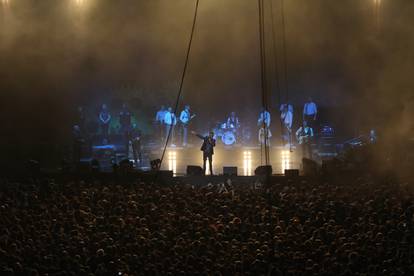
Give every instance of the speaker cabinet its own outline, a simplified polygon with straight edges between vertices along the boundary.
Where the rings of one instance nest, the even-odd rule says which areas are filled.
[[[200,176],[204,174],[203,171],[203,169],[199,166],[194,166],[191,165],[187,166],[187,175],[190,176]]]
[[[236,167],[223,167],[223,175],[230,176],[237,176],[238,170],[238,168]]]
[[[297,169],[286,169],[284,173],[286,177],[298,177],[299,175],[299,170]]]
[[[255,169],[255,174],[256,176],[263,175],[272,175],[272,166],[268,165],[264,166],[260,166]]]

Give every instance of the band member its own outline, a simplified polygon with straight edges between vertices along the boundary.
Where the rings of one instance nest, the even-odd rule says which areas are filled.
[[[200,150],[203,152],[203,170],[206,175],[206,162],[208,158],[209,164],[210,174],[213,175],[212,156],[213,158],[214,152],[214,148],[216,144],[216,140],[212,137],[214,137],[214,132],[211,131],[208,136],[203,136],[193,131],[191,133],[203,140],[203,143]]]
[[[262,108],[261,113],[259,115],[258,122],[258,126],[262,126],[263,124],[264,123],[268,129],[270,127],[271,117],[269,112],[264,108]]]
[[[155,119],[155,122],[157,126],[159,134],[160,139],[163,140],[165,136],[164,131],[165,131],[164,120],[166,112],[167,112],[164,106],[165,105],[162,105],[159,111],[157,111]]]
[[[191,115],[190,110],[190,106],[188,105],[186,105],[184,109],[181,113],[179,118],[181,123],[182,133],[182,145],[185,146],[187,145],[188,133],[188,126],[191,119],[195,117],[195,114]]]
[[[102,108],[99,114],[99,118],[102,134],[104,141],[107,141],[109,133],[109,127],[111,119],[111,116],[109,112],[106,104],[104,104],[103,103]]]
[[[264,127],[262,126],[259,130],[258,136],[259,142],[261,145],[265,145],[270,146],[270,139],[272,136],[272,134],[269,128],[268,127]]]
[[[296,131],[296,137],[299,144],[302,145],[303,157],[312,159],[311,141],[314,135],[313,130],[310,126],[308,126],[306,121],[303,121],[303,125]]]
[[[166,134],[165,132],[165,137],[166,141],[171,130],[170,138],[171,144],[173,147],[174,145],[174,128],[177,123],[176,115],[173,112],[172,108],[170,106],[165,114],[164,121]]]
[[[82,156],[82,148],[85,143],[85,139],[84,139],[82,131],[79,125],[74,125],[72,130],[73,140],[73,161],[76,165],[77,164],[79,163]]]
[[[292,133],[293,113],[293,107],[290,109],[288,104],[283,104],[282,106],[281,117],[280,117],[282,122],[283,128],[283,139],[285,143],[286,144],[290,145],[292,141],[291,140]]]
[[[237,117],[235,112],[231,112],[231,113],[227,120],[227,125],[226,123],[227,128],[231,129],[236,130],[240,127],[240,125],[238,117]]]
[[[311,97],[309,97],[307,102],[304,104],[303,115],[303,120],[306,121],[308,126],[310,127],[314,127],[316,119],[317,119],[317,106],[313,101]]]
[[[137,167],[138,162],[142,162],[141,142],[141,136],[142,138],[141,132],[137,127],[136,123],[135,125],[134,123],[130,132],[130,142],[132,149],[134,161],[135,166]]]
[[[119,120],[121,128],[121,131],[122,133],[129,132],[131,128],[131,120],[132,116],[130,112],[126,103],[125,102],[122,106],[122,108],[119,114]]]
[[[120,130],[120,131],[124,138],[125,152],[126,157],[128,158],[129,152],[130,133],[131,129],[131,114],[128,108],[126,103],[124,103],[121,110],[119,114]]]

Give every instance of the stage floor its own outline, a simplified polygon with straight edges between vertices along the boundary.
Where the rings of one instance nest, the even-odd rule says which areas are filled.
[[[237,145],[227,146],[222,144],[218,144],[215,149],[215,153],[213,157],[213,174],[218,175],[223,174],[223,167],[237,167],[238,175],[245,176],[249,176],[254,175],[254,170],[259,166],[265,164],[264,149],[259,145],[253,146]],[[161,169],[173,171],[175,176],[185,175],[189,165],[196,166],[202,166],[203,162],[199,144],[196,145],[190,144],[185,147],[179,146],[171,146],[166,148]],[[302,153],[302,148],[295,145],[291,147],[271,146],[269,150],[270,163],[274,174],[283,174],[286,169],[301,169]],[[93,147],[92,158],[97,159],[100,163],[101,171],[111,172],[113,164],[118,163],[126,158],[124,145],[99,145]],[[150,160],[160,159],[163,154],[164,147],[157,143],[147,143],[141,148],[142,156],[141,161],[134,165],[136,169],[145,171],[150,170]],[[318,162],[324,159],[334,157],[336,153],[323,156],[317,145],[312,145],[313,154],[314,160]],[[129,154],[129,159],[133,162],[133,156],[131,148]]]
[[[255,168],[261,165],[265,164],[264,151],[260,146],[253,147],[239,146],[228,146],[218,145],[215,149],[215,153],[213,157],[213,173],[219,175],[223,173],[223,167],[238,167],[238,175],[247,176],[254,175]],[[168,147],[165,153],[162,166],[163,170],[172,170],[175,175],[182,175],[186,174],[186,169],[188,165],[203,166],[202,153],[198,147],[192,145],[185,147]],[[300,169],[302,154],[294,147],[290,148],[278,147],[270,147],[270,163],[273,169],[273,173],[278,174],[283,174],[285,169]],[[162,155],[163,148],[157,148],[151,150],[147,156],[152,160],[158,158]]]

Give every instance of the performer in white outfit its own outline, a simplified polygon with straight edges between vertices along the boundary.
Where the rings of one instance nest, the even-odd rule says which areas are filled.
[[[164,106],[163,104],[160,109],[160,110],[157,111],[155,118],[155,122],[156,126],[158,129],[158,134],[161,141],[162,142],[165,136],[164,131],[165,133],[164,119],[167,111]]]
[[[259,130],[258,138],[261,145],[265,145],[270,146],[270,139],[272,136],[272,134],[269,128],[265,127],[262,126]]]
[[[317,119],[317,115],[318,111],[317,106],[313,101],[311,97],[309,97],[307,102],[304,104],[303,113],[303,120],[306,121],[308,126],[313,128]]]
[[[311,144],[314,134],[313,129],[309,126],[308,126],[306,121],[303,121],[303,125],[296,131],[296,138],[298,142],[302,147],[303,155],[304,158],[307,158],[312,159],[312,153]]]
[[[195,117],[195,114],[191,115],[190,110],[190,106],[188,105],[186,105],[184,109],[181,113],[179,118],[180,120],[182,132],[182,145],[185,146],[187,145],[188,133],[188,126],[190,122],[191,119]]]
[[[293,105],[283,104],[281,107],[281,119],[283,127],[283,139],[285,143],[285,145],[290,145],[292,141],[291,140],[292,131],[293,115]]]
[[[174,144],[174,128],[177,123],[177,120],[175,115],[171,107],[169,107],[164,117],[164,121],[166,133],[166,134],[165,138],[167,141],[169,133],[171,131],[170,141],[172,146],[176,146]]]
[[[262,126],[263,124],[264,123],[268,129],[270,126],[271,120],[271,116],[269,112],[264,108],[262,108],[262,110],[260,114],[259,115],[258,122],[258,126]]]

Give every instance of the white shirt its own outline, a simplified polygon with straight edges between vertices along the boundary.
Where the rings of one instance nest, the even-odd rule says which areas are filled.
[[[165,115],[167,111],[163,110],[159,110],[156,114],[156,119],[155,119],[157,122],[164,123]]]
[[[304,116],[305,115],[313,115],[317,114],[317,107],[315,103],[313,102],[307,102],[309,103],[305,103],[303,111]]]
[[[270,113],[268,111],[264,111],[260,113],[258,121],[259,124],[263,123],[263,120],[268,128],[270,126],[271,118]]]
[[[190,116],[190,112],[186,110],[183,110],[180,115],[180,121],[185,124],[188,123],[191,117]]]
[[[283,112],[285,107],[287,106],[288,110],[289,111],[293,113],[293,105],[291,104],[281,104],[279,109],[281,113],[282,112]]]
[[[164,119],[164,123],[167,125],[176,125],[177,122],[175,114],[171,112],[167,111],[165,114]]]
[[[281,119],[284,125],[290,129],[292,127],[293,117],[293,113],[290,111],[286,111],[288,112],[282,112],[281,117]]]
[[[265,133],[268,133],[267,134],[267,139],[265,140],[269,141],[270,140],[268,139],[272,137],[272,133],[271,133],[270,129],[266,128],[267,131],[265,132],[265,129],[264,128],[260,128],[259,131],[259,141],[262,143],[264,143],[265,139]]]

